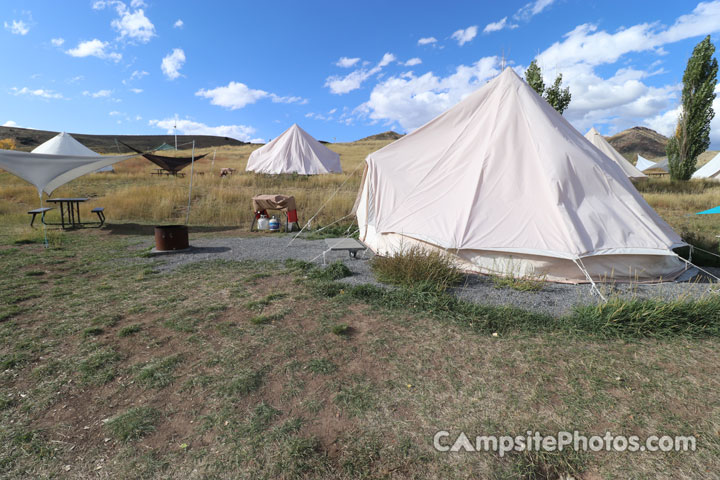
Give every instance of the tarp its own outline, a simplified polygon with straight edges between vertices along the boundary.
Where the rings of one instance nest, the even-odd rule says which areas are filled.
[[[121,143],[128,148],[136,152],[166,171],[177,173],[193,162],[193,157],[175,157],[163,156],[147,153],[143,153],[139,150],[124,143],[120,142]],[[206,154],[194,156],[194,162],[208,155]]]
[[[159,151],[172,150],[176,149],[172,146],[167,144],[168,143],[164,143],[162,144],[153,150]]]
[[[720,206],[719,206],[711,209],[696,213],[699,214],[720,214]]]
[[[499,76],[432,121],[386,147],[369,155],[356,212],[360,229],[360,239],[378,254],[391,254],[413,245],[446,251],[464,270],[505,275],[538,275],[554,281],[585,282],[588,275],[595,280],[654,281],[676,277],[685,267],[671,249],[686,244],[640,195],[619,165],[603,154],[523,81],[510,67]]]
[[[286,174],[295,173],[303,175],[310,175],[342,172],[339,155],[323,145],[296,124],[293,124],[289,129],[267,144],[252,152],[248,160],[246,171],[269,174]]]
[[[593,126],[584,136],[603,153],[620,166],[629,178],[647,178],[647,176],[639,170],[628,161],[618,152],[611,145]]]
[[[105,156],[96,154],[88,155],[84,147],[73,139],[70,135],[62,133],[57,137],[68,137],[83,148],[74,147],[74,154],[68,154],[36,153],[40,146],[32,152],[25,152],[5,150],[0,150],[0,168],[10,172],[36,186],[41,196],[43,190],[49,195],[57,188],[74,179],[102,168],[133,157],[137,155]],[[62,139],[52,143],[73,145],[68,139]]]
[[[720,180],[720,153],[719,153],[714,157],[707,163],[696,171],[694,173],[691,178],[704,178],[716,180]]]
[[[57,155],[85,156],[92,157],[96,157],[100,155],[79,142],[69,134],[62,132],[39,146],[32,150],[33,153],[39,153]],[[114,172],[114,168],[111,164],[96,171],[97,172]]]

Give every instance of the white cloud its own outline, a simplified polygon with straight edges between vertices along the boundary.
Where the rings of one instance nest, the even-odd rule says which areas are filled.
[[[180,19],[178,19],[173,25],[174,28],[181,28],[184,26],[184,22]]]
[[[252,104],[261,99],[270,98],[273,103],[293,103],[306,104],[307,100],[297,96],[281,96],[258,89],[252,89],[243,83],[231,81],[227,86],[219,87],[208,90],[202,89],[196,92],[195,95],[210,99],[211,104],[235,110],[243,108],[247,105]]]
[[[501,30],[505,28],[514,29],[518,27],[518,25],[509,23],[507,21],[507,17],[504,18],[496,22],[486,25],[484,29],[483,28],[483,33],[489,33]]]
[[[385,53],[382,58],[378,65],[381,68],[386,66],[391,63],[391,62],[396,61],[396,57],[394,54],[390,53]]]
[[[406,66],[413,66],[418,65],[422,63],[422,61],[420,58],[416,57],[415,57],[408,60],[403,64]]]
[[[99,0],[93,3],[93,9],[100,10],[109,7],[114,7],[119,17],[112,20],[111,25],[120,35],[119,39],[134,41],[138,41],[141,43],[148,43],[155,35],[155,27],[146,15],[141,7],[146,6],[145,2],[141,0],[132,0],[130,4],[130,8],[123,2],[119,0]]]
[[[116,19],[111,22],[112,27],[116,29],[120,34],[121,39],[127,38],[138,41],[142,43],[148,43],[155,35],[155,28],[151,21],[145,16],[143,8],[131,13],[128,9],[120,13],[120,18]]]
[[[130,91],[134,93],[138,94],[143,92],[143,89],[135,88],[131,88]]]
[[[110,113],[109,111],[109,116],[115,116],[122,115],[122,113],[117,111],[111,111]]]
[[[67,50],[65,53],[74,57],[83,57],[94,56],[98,58],[112,60],[117,62],[123,58],[121,54],[114,52],[107,52],[108,42],[103,42],[97,39],[92,40],[79,43],[78,46],[73,49]]]
[[[172,52],[164,57],[161,64],[161,68],[163,72],[169,79],[173,80],[181,76],[180,69],[184,64],[186,59],[183,49],[175,48]]]
[[[62,99],[64,98],[62,94],[55,92],[51,90],[39,89],[31,89],[24,87],[20,89],[16,87],[12,87],[12,91],[14,96],[24,95],[33,96],[45,99]]]
[[[624,66],[608,74],[602,75],[595,71],[598,66],[616,64],[627,54],[641,52],[652,52],[656,55],[663,55],[663,45],[687,38],[699,37],[720,31],[720,1],[699,3],[691,13],[680,17],[668,28],[656,23],[643,23],[623,28],[611,33],[598,29],[596,25],[586,24],[579,25],[537,56],[537,61],[544,71],[546,83],[552,81],[557,73],[562,73],[564,84],[568,86],[573,96],[569,107],[565,114],[575,127],[583,131],[593,125],[600,124],[609,125],[610,133],[640,124],[647,125],[664,133],[671,133],[677,118],[680,85],[650,86],[646,84],[646,78],[663,72],[656,61],[645,70]]]
[[[330,89],[331,93],[339,95],[347,93],[360,88],[365,81],[382,70],[387,65],[396,60],[396,56],[391,53],[385,53],[379,63],[374,67],[370,69],[361,68],[350,73],[343,77],[335,75],[327,78],[324,85]]]
[[[51,44],[54,46],[59,47],[63,45],[65,40],[62,38],[55,38],[51,39]]]
[[[464,44],[469,42],[476,37],[478,26],[471,26],[467,28],[455,31],[451,36],[451,38],[457,41],[460,46],[464,45]]]
[[[10,31],[11,33],[24,36],[30,31],[29,27],[24,21],[20,20],[14,20],[9,24],[8,22],[4,22],[4,26],[6,30]]]
[[[210,135],[234,138],[238,140],[246,142],[251,141],[264,141],[261,139],[252,138],[256,131],[256,129],[250,126],[242,125],[231,125],[211,126],[191,120],[169,118],[162,120],[150,120],[148,125],[163,129],[169,134],[173,133],[173,127],[177,124],[177,132],[186,135]]]
[[[83,92],[83,96],[88,96],[94,98],[106,98],[111,96],[112,92],[112,90],[103,89],[96,92],[84,91]]]
[[[514,18],[518,19],[527,20],[531,17],[540,13],[545,9],[554,3],[557,0],[534,0],[536,1],[527,4],[521,8],[515,13]]]
[[[335,65],[344,68],[349,68],[355,65],[360,59],[361,58],[355,58],[341,57],[336,63]]]
[[[423,37],[418,40],[418,45],[422,45],[435,44],[438,40],[434,37]]]
[[[8,120],[1,126],[8,127],[18,127],[18,125],[15,121],[9,120]]]
[[[375,86],[368,101],[361,105],[356,112],[373,120],[399,124],[407,132],[420,126],[454,105],[482,85],[493,76],[499,73],[498,57],[484,57],[470,66],[460,65],[453,74],[446,77],[439,77],[430,72],[417,76],[411,73],[401,77],[393,76]]]

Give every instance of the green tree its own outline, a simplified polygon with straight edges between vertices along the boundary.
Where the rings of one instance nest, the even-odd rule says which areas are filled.
[[[540,67],[537,64],[536,60],[533,60],[527,69],[525,73],[525,78],[527,83],[541,96],[543,96],[545,89],[545,87]]]
[[[568,87],[562,89],[562,74],[558,74],[556,79],[552,86],[548,87],[545,91],[545,98],[555,110],[562,114],[567,108],[571,100],[571,94]]]
[[[559,74],[552,86],[546,88],[543,79],[541,70],[534,59],[526,70],[525,75],[526,82],[556,110],[561,114],[567,109],[571,100],[571,94],[568,87],[562,89],[562,74]]]
[[[688,180],[692,175],[696,168],[697,157],[710,146],[710,123],[715,114],[712,105],[715,95],[714,90],[717,82],[718,62],[713,56],[715,49],[709,35],[696,46],[688,62],[683,78],[683,87],[681,99],[681,111],[674,136],[669,139],[666,149],[668,157],[670,174],[673,179]]]

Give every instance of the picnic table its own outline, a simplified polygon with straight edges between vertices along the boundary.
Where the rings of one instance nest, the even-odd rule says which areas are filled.
[[[86,197],[77,197],[75,198],[55,198],[47,199],[47,203],[52,203],[59,204],[59,208],[61,216],[61,223],[50,223],[45,221],[45,212],[50,209],[40,209],[28,213],[33,213],[33,222],[36,213],[42,213],[41,222],[46,225],[60,225],[63,229],[72,228],[90,225],[101,226],[105,223],[104,207],[97,207],[91,210],[98,215],[99,222],[82,222],[80,216],[79,204],[85,202],[90,199]]]

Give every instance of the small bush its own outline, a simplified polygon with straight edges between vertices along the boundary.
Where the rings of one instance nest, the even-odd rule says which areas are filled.
[[[450,287],[459,283],[463,279],[463,275],[454,264],[452,258],[446,253],[433,250],[428,250],[418,246],[413,246],[391,256],[382,257],[378,256],[374,257],[371,263],[371,267],[379,281],[396,285],[413,286],[423,283],[434,287],[439,291],[443,291]]]
[[[150,407],[135,407],[110,419],[105,426],[115,438],[123,441],[127,441],[140,438],[155,430],[155,426],[161,416],[159,411]]]
[[[345,335],[349,334],[350,328],[347,324],[336,324],[331,327],[331,331],[336,335]]]

